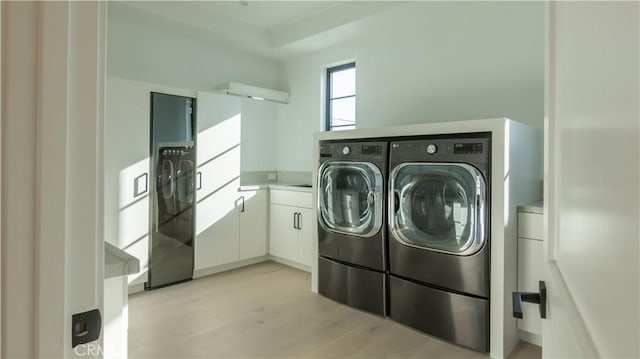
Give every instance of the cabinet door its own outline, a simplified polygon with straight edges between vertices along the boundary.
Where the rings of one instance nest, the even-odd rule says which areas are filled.
[[[196,206],[196,227],[195,260],[195,269],[199,270],[233,262],[239,260],[239,218],[236,207],[237,195],[237,189],[239,185],[239,179],[201,200]]]
[[[238,205],[240,206],[239,212],[240,214],[240,260],[261,256],[267,254],[267,240],[268,221],[267,211],[268,207],[266,190],[260,190],[256,191],[248,191],[240,192],[241,200]]]
[[[303,208],[297,208],[299,220],[298,241],[298,262],[307,266],[311,266],[313,257],[312,257],[314,240],[313,229],[312,227],[314,218],[312,218],[312,213],[311,209]]]
[[[238,197],[237,190],[239,186],[240,166],[240,100],[232,97],[202,92],[198,92],[196,105],[197,139],[197,186],[195,264],[196,270],[233,262],[239,260],[239,218],[235,204]]]
[[[197,161],[199,165],[203,165],[218,158],[232,149],[239,147],[241,142],[241,107],[239,98],[225,95],[215,94],[204,92],[198,92],[196,105],[197,139]]]
[[[270,245],[269,250],[272,255],[296,262],[298,261],[298,247],[297,231],[294,227],[294,221],[295,207],[281,205],[275,204],[271,204],[270,209]]]
[[[543,241],[523,238],[518,238],[518,291],[527,292],[538,292],[538,282],[543,274]],[[542,320],[539,315],[539,309],[537,304],[522,302],[523,319],[517,320],[517,327],[522,330],[538,335],[542,335]]]
[[[104,177],[104,218],[105,238],[119,248],[125,248],[127,252],[140,260],[140,273],[129,276],[129,283],[137,284],[145,281],[148,264],[149,198],[149,168],[150,114],[149,104],[150,98],[150,86],[145,83],[107,76],[106,95],[105,145],[104,162],[105,166]]]

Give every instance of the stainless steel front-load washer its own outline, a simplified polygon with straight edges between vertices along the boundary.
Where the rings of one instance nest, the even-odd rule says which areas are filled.
[[[485,352],[489,351],[490,257],[489,224],[489,191],[491,139],[487,132],[461,135],[444,135],[392,141],[390,145],[388,204],[389,252],[389,286],[390,318],[451,342]]]
[[[319,250],[318,267],[318,290],[320,294],[350,306],[384,316],[386,307],[385,246],[386,226],[384,221],[388,143],[384,141],[360,141],[320,141],[318,177],[318,246]]]

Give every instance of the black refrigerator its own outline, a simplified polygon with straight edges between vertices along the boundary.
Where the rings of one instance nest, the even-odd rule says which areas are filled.
[[[145,289],[153,289],[185,281],[192,279],[194,263],[195,219],[195,170],[196,150],[193,132],[195,124],[195,99],[186,97],[151,92],[151,141],[150,146],[153,182],[152,187],[152,204],[150,210],[150,234],[148,280],[145,285]]]

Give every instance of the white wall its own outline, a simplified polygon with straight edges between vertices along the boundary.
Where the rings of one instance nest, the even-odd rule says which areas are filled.
[[[241,160],[241,171],[274,171],[276,168],[276,136],[277,112],[278,106],[283,106],[272,102],[262,101],[250,99],[242,99],[242,120],[241,129],[242,137]]]
[[[128,14],[116,4],[109,3],[107,74],[112,76],[154,84],[196,90],[213,92],[216,85],[230,81],[234,81],[267,88],[279,89],[280,67],[276,61],[187,36],[183,36],[180,29],[158,19],[146,18],[143,13]],[[275,128],[276,114],[274,105],[255,103],[258,101],[243,101],[243,109],[248,113],[243,118],[243,142],[242,171],[275,170],[275,138],[270,138]],[[269,137],[270,143],[266,141],[265,135]],[[264,111],[260,115],[257,111]]]
[[[304,170],[312,170],[312,133],[321,129],[321,90],[322,68],[343,61],[354,59],[357,65],[357,127],[362,128],[406,124],[502,117],[507,117],[541,128],[543,124],[544,76],[544,4],[539,2],[413,2],[381,13],[362,26],[375,26],[364,35],[339,45],[286,61],[283,66],[283,85],[291,91],[291,103],[280,107],[278,122],[277,166],[279,171]]]

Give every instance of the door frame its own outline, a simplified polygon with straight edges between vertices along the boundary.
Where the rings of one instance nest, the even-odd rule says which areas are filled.
[[[10,58],[2,57],[2,88],[13,89],[2,93],[2,291],[2,357],[37,357],[102,357],[102,333],[97,341],[88,344],[93,346],[93,351],[72,349],[72,314],[103,308],[104,256],[102,205],[103,187],[103,154],[104,94],[106,55],[106,2],[2,2],[3,54],[11,54]]]
[[[570,182],[572,175],[575,179],[578,164],[572,163],[572,168],[563,167],[563,161],[570,162],[578,153],[596,164],[604,158],[593,156],[595,148],[608,161],[617,161],[617,153],[631,152],[627,148],[610,147],[612,142],[624,142],[620,134],[628,133],[638,114],[637,102],[628,102],[638,95],[637,65],[629,53],[634,52],[637,59],[638,33],[630,30],[630,16],[635,16],[635,30],[638,25],[639,8],[613,8],[628,5],[635,2],[581,2],[569,3],[552,1],[545,5],[545,120],[543,254],[543,265],[547,291],[547,316],[542,325],[542,356],[583,357],[638,356],[637,277],[629,281],[630,274],[637,268],[637,252],[629,250],[629,243],[637,243],[637,231],[627,225],[635,219],[623,218],[618,222],[611,222],[611,214],[620,215],[611,208],[621,208],[634,217],[635,212],[612,201],[604,201],[596,195],[612,189],[620,191],[635,184],[618,182],[614,184],[582,181]],[[597,235],[602,238],[616,242],[618,247],[624,246],[624,250],[603,252],[587,234],[581,239],[576,218],[579,214],[588,232],[593,230],[590,220],[597,217],[604,223]],[[603,140],[594,147],[583,149],[588,140],[572,141],[581,130],[580,136],[594,135]],[[599,269],[593,264],[594,258],[618,272],[602,271],[596,279],[588,267]],[[566,193],[569,186],[592,196],[584,196],[580,205],[581,213],[576,210],[575,193]],[[638,168],[637,162],[624,173],[616,172],[617,178],[622,178]],[[630,236],[613,231],[614,226],[629,229]],[[586,276],[593,282],[586,286],[575,285]],[[612,140],[607,130],[615,130],[616,141]],[[596,94],[585,89],[599,89],[602,93]],[[602,172],[611,171],[611,167],[597,168]],[[634,87],[622,79],[636,81]],[[632,60],[616,62],[611,59],[627,59]],[[594,211],[596,202],[601,212]],[[614,318],[605,323],[601,318]],[[600,125],[605,119],[613,122]],[[582,270],[583,278],[575,277]],[[590,263],[581,267],[575,263]],[[613,88],[626,93],[612,92]],[[575,250],[579,241],[580,252]],[[629,46],[635,42],[636,48]]]
[[[554,245],[556,236],[556,215],[557,202],[559,195],[555,185],[555,177],[557,162],[555,156],[558,137],[555,121],[556,94],[555,89],[556,84],[555,67],[552,60],[555,56],[556,43],[555,39],[556,33],[555,25],[556,17],[555,2],[548,2],[545,7],[545,84],[544,89],[545,93],[544,110],[544,154],[543,160],[544,172],[543,191],[544,195],[543,204],[543,252],[544,278],[549,286],[552,277],[562,278],[562,272],[556,262],[556,249]],[[600,357],[589,334],[582,317],[575,306],[564,307],[564,315],[574,324],[573,330],[577,331],[577,337],[584,339],[579,344],[587,357]],[[551,290],[566,289],[564,282],[562,286],[551,286]],[[554,300],[558,293],[554,293],[554,295],[547,298],[547,300]],[[562,295],[566,298],[571,296],[566,290]],[[548,321],[543,321],[543,334],[545,325]],[[575,346],[578,343],[570,343]],[[542,344],[544,347],[544,338]]]

